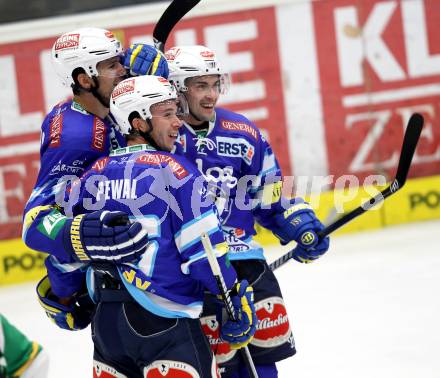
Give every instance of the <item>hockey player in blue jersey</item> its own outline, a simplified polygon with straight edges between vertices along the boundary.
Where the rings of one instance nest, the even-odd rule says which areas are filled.
[[[98,304],[92,323],[94,347],[94,377],[140,377],[217,377],[215,359],[203,332],[199,318],[202,308],[205,288],[215,295],[219,292],[201,241],[201,232],[208,233],[228,288],[233,289],[238,322],[228,321],[222,328],[222,337],[237,347],[247,345],[256,329],[256,319],[251,287],[244,280],[235,285],[236,273],[227,258],[227,247],[214,204],[207,197],[206,182],[193,164],[183,157],[168,153],[173,149],[181,122],[177,116],[177,92],[169,82],[161,77],[143,76],[124,80],[114,89],[111,100],[111,110],[127,139],[129,146],[112,151],[109,157],[101,158],[72,185],[69,196],[74,218],[73,223],[81,223],[85,213],[97,208],[128,213],[148,230],[149,242],[145,253],[136,261],[112,265],[92,263],[87,273],[89,293]],[[50,306],[50,300],[44,298],[46,304]]]
[[[244,116],[215,106],[217,101],[228,85],[228,75],[223,71],[212,50],[202,46],[182,46],[170,49],[166,54],[170,71],[169,79],[185,97],[189,105],[189,115],[184,118],[184,125],[179,132],[180,152],[196,164],[209,183],[217,187],[217,205],[230,249],[229,256],[240,279],[246,279],[254,286],[256,310],[259,321],[256,334],[249,347],[259,375],[266,378],[277,377],[275,362],[293,355],[296,350],[285,307],[277,280],[265,261],[262,247],[252,238],[255,234],[254,221],[271,230],[284,245],[293,240],[297,242],[294,259],[300,262],[310,262],[318,258],[328,250],[329,239],[318,240],[317,233],[324,228],[308,204],[300,198],[287,200],[281,196],[282,176],[278,163],[269,144],[255,125]],[[248,374],[239,365],[239,355],[215,338],[218,334],[209,325],[213,318],[214,309],[208,299],[202,321],[205,331],[210,338],[225,377],[244,377]]]
[[[120,219],[121,213],[99,212],[86,215],[79,226],[80,234],[58,204],[62,178],[80,176],[86,168],[99,157],[108,155],[111,150],[125,145],[125,140],[115,128],[109,115],[109,98],[114,87],[126,77],[126,70],[122,64],[124,56],[122,45],[110,31],[97,28],[81,28],[62,35],[55,42],[52,49],[52,59],[55,71],[65,85],[72,88],[73,99],[59,103],[45,118],[41,129],[40,169],[34,189],[24,210],[23,239],[29,248],[48,253],[46,264],[54,289],[53,295],[63,298],[82,293],[83,285],[80,256],[92,260],[130,260],[143,252],[148,241],[147,233],[138,222],[117,227],[112,226],[113,220]],[[56,323],[67,328],[84,328],[88,323],[88,313],[82,314],[80,310],[64,301],[65,306],[57,312]],[[154,74],[167,75],[166,61],[152,46],[145,46],[142,56],[144,66],[149,62],[154,68]],[[130,50],[130,57],[136,56],[137,52]],[[67,302],[76,303],[72,298]]]

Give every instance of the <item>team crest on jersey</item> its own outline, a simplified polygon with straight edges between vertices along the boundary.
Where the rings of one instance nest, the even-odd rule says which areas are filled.
[[[217,147],[215,142],[209,138],[206,138],[198,137],[193,139],[195,142],[195,146],[199,155],[207,155],[207,151],[214,151]]]
[[[203,331],[209,342],[211,349],[215,355],[217,362],[220,364],[224,363],[232,359],[235,355],[237,351],[230,348],[230,345],[222,340],[220,337],[220,333],[219,324],[215,316],[207,316],[200,319]]]
[[[112,98],[115,99],[120,96],[123,95],[134,92],[135,86],[135,80],[133,79],[127,79],[118,84],[116,88],[113,90],[112,94]]]
[[[282,297],[270,297],[256,303],[255,307],[258,320],[257,329],[251,344],[263,348],[270,348],[279,346],[287,342],[292,343],[291,331],[285,306]]]
[[[92,141],[92,148],[101,152],[104,152],[105,143],[106,135],[106,129],[105,125],[103,121],[97,117],[94,117],[94,123]]]
[[[63,117],[63,113],[57,113],[52,119],[50,123],[50,140],[49,147],[54,148],[58,147],[60,146],[61,138],[62,127]]]
[[[250,125],[243,122],[235,122],[227,120],[222,120],[221,123],[222,128],[232,131],[240,131],[252,136],[255,140],[258,140],[258,134],[257,130]]]
[[[144,368],[144,378],[160,378],[164,377],[173,378],[200,378],[200,376],[194,367],[187,363],[179,361],[169,360],[157,360]]]
[[[54,48],[55,51],[59,51],[65,49],[73,48],[77,48],[79,45],[79,34],[66,34],[57,39]]]

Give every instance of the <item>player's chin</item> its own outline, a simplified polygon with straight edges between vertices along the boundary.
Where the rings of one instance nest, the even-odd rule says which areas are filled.
[[[215,113],[214,108],[210,109],[204,108],[203,107],[201,113],[200,111],[199,119],[203,120],[204,121],[209,121],[213,118],[214,114]]]
[[[177,140],[177,137],[170,137],[167,139],[169,139],[166,144],[166,151],[170,152],[174,147],[175,144]]]

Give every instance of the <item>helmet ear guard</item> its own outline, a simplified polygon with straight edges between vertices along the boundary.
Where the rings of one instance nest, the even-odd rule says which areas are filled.
[[[227,94],[231,82],[229,73],[225,71],[218,61],[214,52],[210,49],[204,46],[196,45],[190,46],[177,46],[170,49],[165,53],[169,68],[170,73],[168,78],[176,87],[179,92],[187,92],[186,80],[189,78],[211,75],[220,75],[220,94]]]

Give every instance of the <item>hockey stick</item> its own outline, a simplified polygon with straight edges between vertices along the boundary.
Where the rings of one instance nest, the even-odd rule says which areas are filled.
[[[227,312],[230,319],[236,320],[234,308],[223,277],[221,271],[221,270],[211,244],[209,237],[207,233],[203,232],[201,235],[201,240],[207,255],[208,261],[220,292]],[[259,378],[251,356],[249,350],[247,346],[244,347],[240,349],[240,353],[242,353],[243,360],[245,361],[249,374],[251,378]]]
[[[178,22],[193,8],[201,1],[199,0],[173,0],[163,13],[156,25],[153,31],[153,38],[155,47],[163,53],[165,45],[171,31]]]
[[[424,119],[420,114],[415,113],[410,117],[404,137],[396,175],[395,178],[389,186],[375,196],[358,207],[347,213],[326,227],[317,235],[321,239],[323,238],[365,212],[402,188],[406,181],[412,160],[423,126]],[[295,249],[292,250],[271,263],[269,266],[271,270],[275,270],[291,259],[295,252]]]

